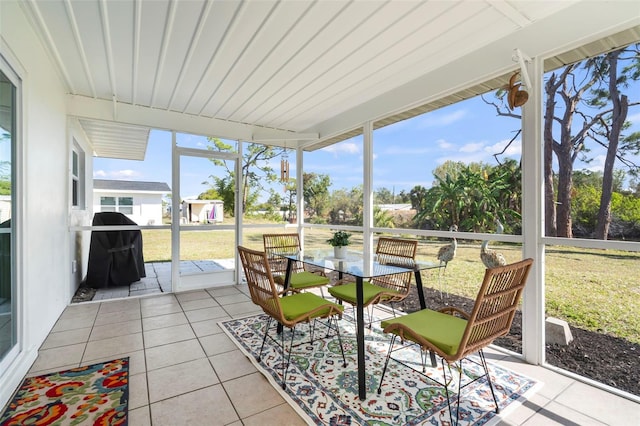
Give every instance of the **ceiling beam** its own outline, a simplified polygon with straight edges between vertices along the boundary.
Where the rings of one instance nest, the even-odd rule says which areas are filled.
[[[211,118],[202,117],[176,112],[139,106],[118,102],[116,110],[113,101],[102,100],[74,95],[67,95],[67,113],[72,117],[129,124],[151,128],[235,140],[264,143],[268,145],[284,146],[284,142],[298,142],[318,139],[319,135],[313,132],[301,134],[285,130],[275,129]]]

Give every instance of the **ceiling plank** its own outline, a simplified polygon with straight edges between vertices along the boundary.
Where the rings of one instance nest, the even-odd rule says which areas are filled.
[[[522,28],[529,25],[533,22],[521,13],[507,2],[503,0],[486,0],[490,5],[517,25]]]
[[[172,38],[175,19],[177,4],[176,2],[170,2],[168,11],[164,25],[164,29],[162,32],[162,41],[155,74],[154,75],[150,105],[154,108],[156,105],[156,98],[159,90],[159,86],[165,66],[169,41]]]
[[[67,15],[68,15],[76,46],[77,46],[81,61],[92,96],[96,97],[95,85],[90,70],[82,39],[76,18],[70,0],[66,0],[64,2]]]

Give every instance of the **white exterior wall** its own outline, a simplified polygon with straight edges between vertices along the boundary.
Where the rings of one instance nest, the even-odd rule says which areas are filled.
[[[93,212],[101,212],[100,197],[133,197],[133,207],[132,205],[133,214],[126,214],[126,216],[137,224],[142,226],[151,225],[162,225],[162,194],[151,194],[127,192],[103,191],[94,191],[93,200]]]
[[[13,360],[2,360],[10,363],[7,368],[0,369],[0,407],[5,404],[31,366],[42,343],[71,298],[68,219],[69,215],[68,199],[69,185],[67,170],[68,148],[65,91],[57,74],[50,71],[55,69],[17,1],[4,1],[0,2],[0,53],[22,79],[22,125],[18,151],[23,153],[14,166],[17,173],[16,183],[18,188],[16,225],[18,243],[16,273],[17,284],[18,340],[21,350]]]
[[[68,191],[69,225],[72,227],[87,226],[91,225],[93,214],[91,203],[93,172],[92,149],[77,119],[71,117],[68,121],[68,166],[67,170],[69,178]],[[70,231],[70,258],[73,263],[69,270],[70,276],[71,294],[75,294],[82,280],[86,276],[91,234],[89,231]],[[85,156],[84,171],[84,208],[71,207],[71,185],[70,181],[72,172],[72,161],[71,154],[74,140],[84,152]]]

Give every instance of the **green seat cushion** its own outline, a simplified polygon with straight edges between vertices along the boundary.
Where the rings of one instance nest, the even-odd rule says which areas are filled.
[[[334,297],[340,300],[342,300],[355,305],[357,303],[356,292],[356,283],[348,283],[341,285],[337,285],[329,288],[329,293]],[[388,293],[400,293],[394,290],[374,285],[367,281],[363,281],[363,297],[364,305],[368,304],[379,294],[383,292]]]
[[[328,313],[331,306],[337,307],[342,312],[345,307],[329,301],[312,293],[298,293],[280,298],[280,302],[284,316],[288,320],[294,320],[319,307],[326,306],[326,309],[318,311],[313,317],[317,317],[322,316]]]
[[[381,321],[381,326],[383,329],[392,324],[401,324],[411,329],[417,335],[421,336],[448,355],[456,355],[467,324],[467,320],[451,315],[427,309],[422,310],[395,318]]]
[[[328,278],[311,272],[305,271],[300,272],[291,274],[289,286],[294,289],[298,289],[299,290],[312,287],[316,287],[328,284],[330,279]],[[285,276],[281,275],[274,278],[274,281],[282,285],[284,284]]]

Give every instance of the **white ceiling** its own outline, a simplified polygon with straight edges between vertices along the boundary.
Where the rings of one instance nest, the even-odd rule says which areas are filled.
[[[140,155],[100,147],[127,144],[126,127],[117,123],[162,128],[244,140],[315,140],[331,137],[354,128],[366,120],[377,119],[409,109],[489,79],[502,76],[518,67],[511,57],[516,46],[529,56],[556,54],[561,49],[640,24],[640,2],[612,2],[605,13],[601,2],[472,0],[466,1],[284,1],[262,0],[243,1],[97,0],[26,0],[23,5],[52,56],[69,94],[69,111],[104,137],[93,146],[101,155]],[[113,139],[104,139],[105,127],[114,129]],[[145,136],[133,130],[131,144]]]

